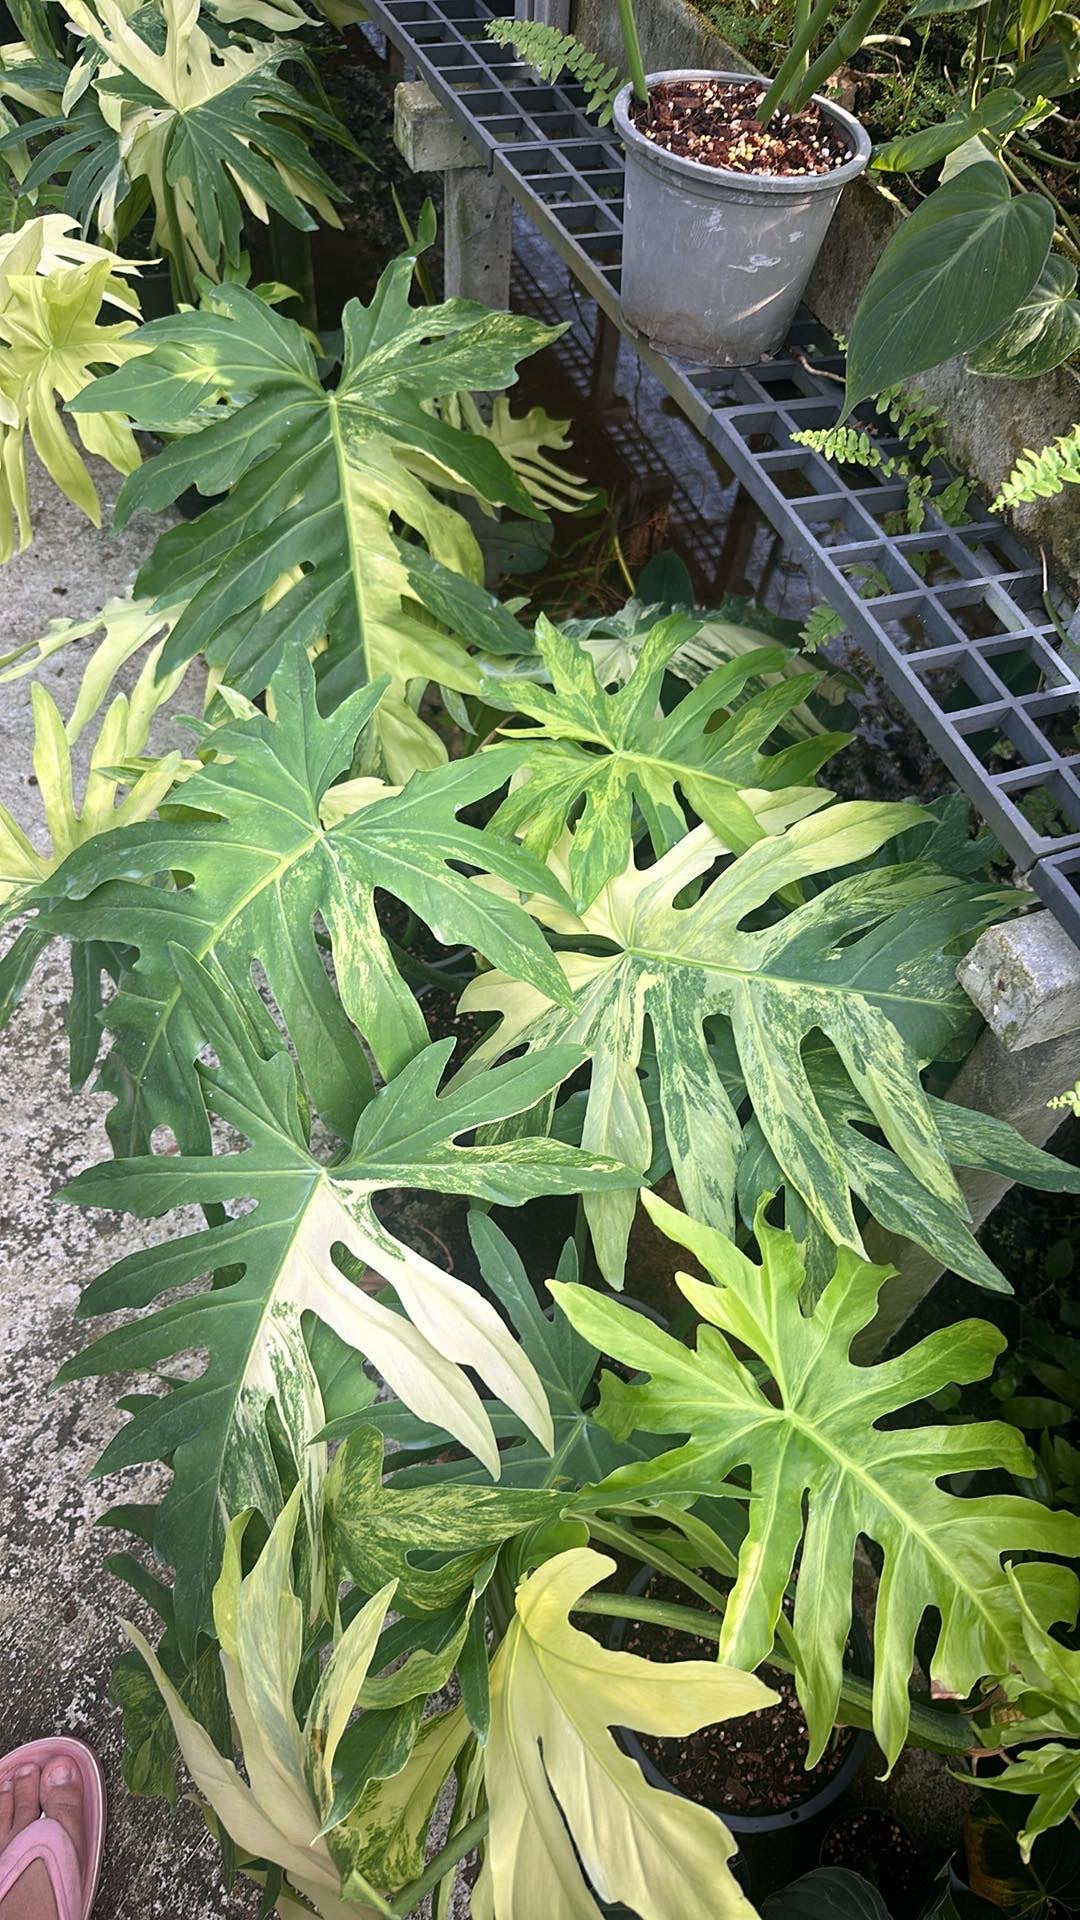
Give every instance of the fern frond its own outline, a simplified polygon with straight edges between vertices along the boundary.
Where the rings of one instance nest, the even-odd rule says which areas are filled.
[[[585,47],[571,35],[563,33],[543,22],[508,18],[489,21],[486,32],[497,44],[513,46],[521,58],[536,70],[544,80],[555,83],[567,75],[582,86],[586,94],[585,110],[595,116],[600,126],[610,123],[614,98],[625,83],[624,77]]]
[[[1067,1111],[1080,1119],[1080,1079],[1078,1079],[1074,1087],[1066,1090],[1060,1094],[1051,1098],[1047,1103],[1048,1110]]]
[[[1004,508],[1028,504],[1039,498],[1050,498],[1062,491],[1065,484],[1080,484],[1080,423],[1076,423],[1070,431],[1036,453],[1030,449],[1025,449],[1004,482],[990,510],[998,512]]]
[[[877,470],[887,477],[901,471],[894,459],[882,453],[865,430],[844,426],[825,429],[808,429],[794,432],[791,437],[795,444],[806,446],[841,464],[855,465],[868,470]]]
[[[804,652],[813,653],[830,640],[841,637],[847,629],[843,619],[827,602],[821,602],[811,610],[800,632],[800,646]]]

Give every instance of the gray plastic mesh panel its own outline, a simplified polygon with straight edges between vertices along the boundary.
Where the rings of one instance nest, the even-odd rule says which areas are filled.
[[[568,265],[585,290],[616,323],[699,431],[714,445],[806,570],[816,592],[831,604],[1036,892],[1080,943],[1080,749],[1077,738],[1080,654],[1067,660],[1047,608],[1042,567],[1012,532],[973,496],[964,522],[947,525],[931,508],[919,533],[886,531],[907,492],[902,483],[834,465],[792,441],[795,431],[835,424],[844,362],[820,327],[802,315],[781,358],[747,369],[703,370],[666,358],[624,327],[619,300],[623,168],[618,139],[585,116],[580,89],[537,82],[511,49],[498,47],[485,33],[493,11],[480,0],[370,0],[373,18]],[[876,443],[884,455],[900,450],[879,428]]]

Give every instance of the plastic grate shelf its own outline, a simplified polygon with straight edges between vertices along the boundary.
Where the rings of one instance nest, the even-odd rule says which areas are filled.
[[[1042,568],[1014,534],[973,496],[964,522],[948,525],[930,508],[919,533],[889,533],[885,523],[904,503],[905,487],[862,471],[836,467],[791,439],[798,430],[835,424],[844,360],[811,317],[801,315],[783,357],[749,368],[707,371],[665,357],[624,326],[619,299],[623,166],[617,137],[585,116],[580,88],[537,82],[513,51],[489,40],[485,26],[496,11],[479,0],[370,0],[373,20],[433,93],[597,304],[616,323],[696,428],[712,443],[805,569],[815,592],[829,602],[1042,900],[1080,944],[1080,675],[1060,652],[1058,632],[1047,611]],[[897,446],[878,431],[877,443],[886,455]]]

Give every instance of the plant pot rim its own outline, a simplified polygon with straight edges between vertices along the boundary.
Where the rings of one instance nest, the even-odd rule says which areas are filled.
[[[836,193],[865,170],[872,151],[870,136],[856,117],[823,95],[812,95],[813,101],[843,132],[853,148],[849,160],[827,174],[768,176],[715,167],[668,151],[639,133],[628,112],[633,87],[629,82],[617,93],[613,108],[614,122],[625,146],[643,158],[647,157],[657,166],[701,187],[711,184],[719,191],[738,189],[749,196],[801,198],[807,194]],[[760,78],[752,74],[704,69],[680,68],[649,73],[645,80],[650,89],[660,83],[690,80],[717,80],[727,83],[745,84]]]
[[[690,1802],[715,1815],[734,1834],[764,1834],[802,1825],[824,1813],[847,1790],[874,1742],[872,1734],[866,1729],[852,1728],[852,1741],[843,1762],[834,1775],[804,1801],[775,1813],[751,1815],[730,1813],[727,1809],[709,1807],[702,1802]],[[673,1784],[645,1752],[635,1731],[619,1726],[616,1735],[625,1752],[636,1761],[651,1786],[684,1799],[691,1798]],[[869,1638],[860,1616],[853,1610],[850,1630],[855,1652],[854,1666],[866,1677],[872,1672],[872,1656]],[[643,1566],[626,1587],[627,1594],[641,1594],[657,1570]],[[629,1621],[614,1618],[608,1642],[614,1650],[621,1650]]]

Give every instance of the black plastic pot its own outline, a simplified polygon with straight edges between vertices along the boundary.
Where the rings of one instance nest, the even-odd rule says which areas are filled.
[[[826,1784],[797,1805],[775,1813],[756,1815],[739,1815],[716,1809],[717,1816],[732,1833],[750,1836],[771,1834],[807,1824],[821,1815],[840,1798],[850,1785],[873,1743],[871,1734],[864,1730],[854,1730],[850,1746],[842,1765]],[[669,1781],[644,1750],[636,1733],[632,1729],[620,1728],[616,1734],[625,1751],[635,1759],[651,1785],[681,1797],[688,1797]],[[855,1670],[864,1678],[872,1675],[872,1657],[869,1639],[858,1617],[853,1615],[851,1633],[855,1656]],[[627,1595],[641,1595],[654,1575],[654,1569],[642,1568],[626,1588]],[[615,1619],[608,1642],[616,1651],[623,1646],[627,1622]]]
[[[824,1867],[841,1868],[862,1875],[893,1903],[898,1913],[913,1911],[918,1898],[927,1891],[936,1862],[921,1849],[908,1825],[885,1807],[846,1807],[830,1824],[821,1843],[820,1860]]]

